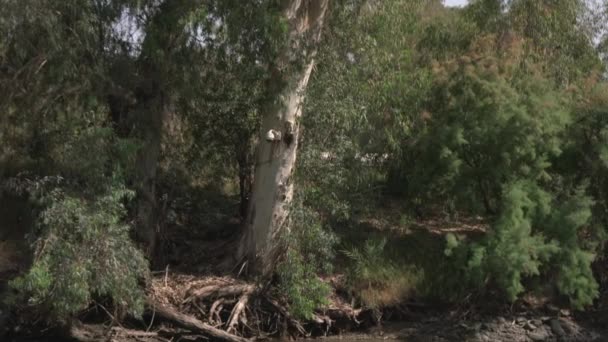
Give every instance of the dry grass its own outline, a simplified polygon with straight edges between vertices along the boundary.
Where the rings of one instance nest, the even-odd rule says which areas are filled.
[[[485,233],[488,229],[489,223],[483,217],[464,217],[454,220],[449,220],[442,218],[431,218],[418,221],[414,224],[418,227],[423,228],[434,234],[441,235],[445,235],[449,233],[470,235]]]
[[[397,273],[393,277],[382,282],[376,282],[363,286],[359,286],[355,291],[357,296],[365,307],[374,308],[383,308],[396,306],[410,298],[414,295],[421,278],[420,273],[415,271],[405,270],[405,271]]]
[[[439,235],[444,235],[449,233],[460,234],[482,234],[486,232],[489,225],[487,221],[480,217],[465,217],[458,219],[448,220],[440,217],[428,218],[413,221],[410,225],[404,226],[395,219],[392,220],[387,214],[378,218],[364,218],[358,221],[361,224],[373,228],[378,231],[383,232],[392,232],[398,235],[406,235],[411,233],[416,229],[423,229],[427,230],[431,233]]]
[[[425,230],[432,234],[439,235],[445,235],[449,233],[468,235],[475,235],[484,234],[488,230],[490,223],[486,218],[460,213],[449,218],[440,208],[430,208],[423,219],[403,214],[408,212],[408,208],[397,202],[389,202],[382,207],[376,208],[374,212],[363,216],[359,218],[358,223],[375,231],[384,233],[388,233],[398,236],[406,236],[418,230]]]

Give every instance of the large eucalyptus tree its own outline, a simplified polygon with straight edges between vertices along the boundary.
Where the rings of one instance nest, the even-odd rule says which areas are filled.
[[[269,98],[263,109],[260,135],[257,150],[254,181],[243,237],[237,253],[237,260],[249,259],[258,274],[267,275],[273,271],[279,251],[279,238],[286,228],[285,224],[294,190],[293,172],[296,162],[303,100],[314,65],[314,58],[328,10],[329,0],[290,0],[282,2],[282,20],[287,24],[288,36],[287,42],[274,60],[270,62]]]

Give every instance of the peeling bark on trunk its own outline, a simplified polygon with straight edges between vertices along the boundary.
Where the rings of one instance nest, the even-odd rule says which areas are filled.
[[[272,67],[271,87],[276,89],[273,101],[266,106],[262,120],[261,133],[257,149],[254,182],[243,236],[237,254],[237,261],[249,260],[249,266],[262,277],[272,274],[279,252],[279,239],[283,231],[293,195],[294,187],[292,176],[296,160],[298,141],[300,129],[299,125],[304,95],[314,64],[314,47],[319,41],[322,27],[328,8],[329,0],[288,0],[283,14],[289,22],[289,42]],[[294,61],[303,61],[303,67],[293,70],[287,65]]]

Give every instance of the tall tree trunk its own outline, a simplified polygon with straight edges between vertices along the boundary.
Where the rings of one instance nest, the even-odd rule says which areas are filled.
[[[136,176],[137,202],[137,214],[136,235],[144,250],[145,254],[148,258],[153,259],[156,244],[158,216],[157,218],[156,182],[158,163],[160,156],[164,122],[168,115],[168,105],[167,100],[163,98],[162,94],[157,94],[157,98],[152,98],[144,102],[139,109],[137,114],[140,118],[141,131],[143,143],[141,148],[137,153],[135,176]]]
[[[280,237],[283,232],[294,190],[293,172],[296,160],[298,141],[300,129],[299,125],[304,95],[314,64],[314,55],[315,47],[319,41],[323,24],[328,8],[329,0],[284,0],[285,8],[283,13],[289,24],[289,41],[272,68],[271,87],[276,89],[271,102],[266,107],[262,117],[261,134],[257,149],[254,182],[243,236],[237,252],[237,260],[241,261],[247,258],[250,267],[260,276],[269,276],[274,269],[279,252]],[[288,66],[294,61],[303,61],[302,66],[294,70]]]
[[[236,142],[235,151],[238,166],[239,186],[239,191],[240,199],[239,212],[240,218],[244,220],[246,218],[249,205],[249,199],[251,194],[253,182],[253,151],[252,147],[253,143],[252,139],[248,138],[244,141],[240,140]],[[243,137],[239,138],[243,140]]]
[[[146,35],[142,44],[142,51],[137,61],[140,78],[136,95],[138,102],[135,114],[136,118],[136,127],[140,136],[143,140],[143,145],[137,156],[135,176],[138,199],[137,204],[137,222],[136,235],[149,259],[153,262],[158,230],[158,220],[156,194],[156,183],[158,163],[160,158],[163,130],[165,122],[172,107],[169,91],[173,53],[176,46],[176,38],[182,34],[184,29],[181,19],[189,14],[195,8],[200,5],[200,1],[188,0],[164,0],[158,5],[158,9],[146,25]],[[163,58],[158,57],[162,54]]]

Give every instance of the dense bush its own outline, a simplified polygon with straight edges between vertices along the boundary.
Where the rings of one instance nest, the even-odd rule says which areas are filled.
[[[400,265],[391,259],[385,248],[387,243],[386,237],[379,239],[367,239],[362,248],[352,247],[343,251],[349,260],[349,266],[346,270],[346,285],[352,295],[365,307],[379,310],[385,307],[396,306],[411,297],[421,293],[416,293],[421,283],[423,273],[415,267],[404,264]]]
[[[460,217],[483,217],[490,225],[483,237],[448,235],[445,256],[426,251],[437,267],[424,269],[420,294],[455,301],[472,292],[481,293],[499,289],[506,300],[514,300],[535,285],[552,288],[569,299],[578,309],[592,303],[599,290],[590,267],[599,249],[606,233],[605,162],[606,87],[595,74],[604,70],[596,50],[589,44],[594,15],[580,2],[545,2],[519,1],[507,5],[491,1],[478,1],[462,10],[445,10],[434,2],[401,1],[373,5],[353,20],[337,21],[328,36],[336,43],[321,54],[319,73],[311,87],[306,126],[317,130],[304,136],[305,168],[316,164],[308,158],[327,150],[332,158],[313,167],[329,175],[312,182],[315,198],[328,203],[340,203],[351,223],[341,224],[340,232],[349,236],[366,235],[355,231],[359,214],[355,199],[361,194],[369,214],[389,201],[401,201],[402,215],[423,218],[442,216],[448,222]],[[365,278],[382,279],[382,268],[395,275],[390,256],[374,261],[375,267],[365,267],[372,258],[364,252],[372,245],[363,238],[351,252],[351,274],[366,274],[368,269],[377,273]],[[359,181],[374,190],[361,193]],[[324,136],[321,127],[330,127],[331,136]],[[408,16],[393,16],[407,7]],[[338,13],[352,14],[356,5]],[[395,237],[403,242],[414,237]],[[412,261],[424,268],[428,263]],[[348,36],[341,29],[355,31]]]
[[[549,178],[547,171],[552,157],[559,155],[562,143],[561,134],[572,119],[567,107],[559,93],[551,90],[551,84],[534,71],[534,66],[521,67],[522,59],[520,47],[516,44],[501,51],[494,36],[483,37],[475,43],[467,54],[434,66],[434,85],[428,100],[425,129],[418,139],[418,143],[411,147],[413,158],[409,161],[413,166],[404,171],[411,184],[410,196],[426,195],[423,199],[440,198],[461,203],[460,209],[467,209],[462,204],[470,204],[470,209],[478,212],[495,213],[500,202],[501,192],[504,185],[521,178],[543,181]]]
[[[348,290],[362,305],[376,309],[395,304],[413,294],[452,302],[473,293],[500,293],[510,302],[536,287],[554,290],[579,309],[592,303],[599,291],[591,266],[608,236],[608,101],[605,23],[581,0],[472,1],[465,9],[445,8],[440,0],[335,0],[330,9],[302,113],[302,133],[294,182],[297,196],[282,237],[274,281],[295,316],[309,319],[316,309],[326,304],[331,290],[323,276],[344,271]],[[147,278],[148,264],[131,239],[130,228],[137,227],[150,258],[163,224],[159,190],[199,201],[174,221],[187,226],[223,226],[229,217],[247,217],[256,158],[253,152],[261,122],[286,80],[275,76],[297,65],[276,65],[277,53],[286,47],[288,26],[281,16],[280,1],[215,0],[200,6],[190,1],[58,1],[4,0],[0,20],[0,183],[5,191],[28,195],[38,221],[30,240],[35,255],[31,269],[12,281],[12,304],[19,308],[33,307],[53,320],[65,321],[97,299],[110,302],[119,312],[137,315],[143,310],[143,280]],[[339,238],[349,243],[341,269],[333,269]],[[219,199],[239,192],[240,207]],[[212,216],[192,213],[205,206],[219,208]],[[442,225],[470,230],[462,234],[446,234]],[[205,187],[223,194],[218,197],[197,191]],[[487,225],[463,227],[462,218]]]
[[[290,305],[290,312],[299,318],[306,319],[311,318],[315,310],[327,304],[331,290],[328,284],[319,278],[319,274],[328,274],[333,271],[334,251],[337,240],[335,235],[323,228],[322,223],[315,213],[300,203],[296,203],[293,207],[289,224],[290,230],[285,236],[282,242],[286,251],[283,260],[278,264],[277,271],[279,286],[279,292],[285,296]]]
[[[461,245],[459,239],[452,235],[448,236],[446,255],[459,255],[460,259],[456,266],[465,268],[465,276],[472,286],[480,289],[493,284],[502,290],[509,300],[514,300],[525,290],[524,279],[543,275],[545,281],[554,282],[559,292],[569,297],[574,307],[581,308],[592,303],[598,294],[598,287],[591,270],[593,255],[590,251],[582,248],[578,236],[579,230],[587,224],[591,215],[592,201],[581,191],[577,191],[561,204],[550,194],[544,191],[531,181],[518,181],[505,188],[502,208],[491,230],[481,242]],[[463,247],[465,251],[454,251]],[[467,256],[462,260],[463,252]]]
[[[129,233],[130,227],[123,222],[125,215],[124,201],[132,197],[133,193],[118,184],[108,186],[107,193],[88,199],[84,199],[76,193],[69,193],[59,187],[48,189],[40,189],[40,196],[37,200],[44,208],[41,212],[35,237],[34,247],[35,251],[33,265],[27,273],[13,280],[10,286],[19,293],[12,303],[19,306],[24,302],[47,315],[46,319],[62,321],[68,319],[71,315],[87,308],[96,299],[110,298],[117,313],[140,315],[143,311],[143,292],[141,283],[147,273],[147,264],[142,254],[131,241]]]
[[[98,126],[105,116],[92,112],[87,115],[74,115],[68,120],[53,121],[54,128],[62,128],[63,135],[54,135],[46,148],[44,169],[35,170],[41,174],[53,172],[59,176],[42,176],[31,173],[20,174],[4,181],[6,191],[28,195],[36,210],[37,220],[35,229],[29,238],[34,252],[33,264],[28,272],[12,281],[11,286],[17,293],[11,300],[14,306],[20,308],[35,308],[50,321],[66,321],[74,314],[85,309],[95,300],[110,300],[117,313],[140,315],[143,311],[143,282],[147,276],[148,266],[141,252],[132,241],[125,206],[134,197],[134,192],[125,187],[124,166],[132,157],[136,144],[131,141],[117,138],[111,130]]]

